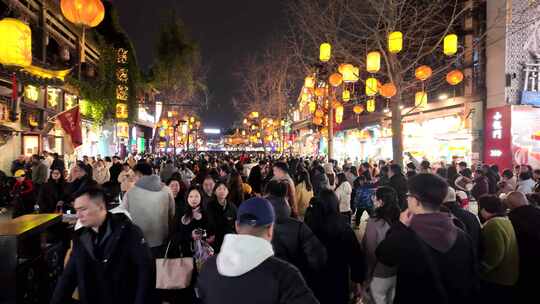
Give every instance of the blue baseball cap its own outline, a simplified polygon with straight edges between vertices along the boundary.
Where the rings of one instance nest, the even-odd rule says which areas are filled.
[[[267,199],[263,198],[256,197],[247,200],[242,203],[239,207],[237,213],[237,222],[241,225],[247,225],[255,227],[265,226],[271,224],[275,221],[275,214],[274,209],[272,205]]]

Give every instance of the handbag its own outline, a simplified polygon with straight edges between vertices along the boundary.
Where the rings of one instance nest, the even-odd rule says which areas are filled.
[[[183,257],[181,246],[180,248],[181,258],[168,259],[168,253],[171,242],[169,240],[164,258],[156,259],[156,289],[162,289],[173,290],[186,288],[190,286],[194,266],[193,257]]]

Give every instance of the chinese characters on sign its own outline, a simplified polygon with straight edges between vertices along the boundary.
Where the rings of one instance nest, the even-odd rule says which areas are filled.
[[[127,102],[129,98],[129,89],[128,85],[129,75],[129,71],[127,67],[128,61],[128,51],[120,47],[117,51],[117,61],[116,78],[117,82],[116,93],[117,104],[116,106],[117,130],[117,135],[120,137],[128,137],[129,133],[129,127],[128,123],[124,121],[129,117],[128,112],[128,107]]]
[[[485,150],[484,159],[486,163],[490,163],[497,164],[504,168],[511,167],[512,162],[511,141],[511,106],[504,106],[502,107],[493,108],[487,110],[485,130]]]

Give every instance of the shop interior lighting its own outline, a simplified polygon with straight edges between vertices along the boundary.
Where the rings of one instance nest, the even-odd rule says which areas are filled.
[[[442,101],[443,100],[444,100],[448,99],[448,95],[446,94],[440,94],[438,98],[438,99]]]

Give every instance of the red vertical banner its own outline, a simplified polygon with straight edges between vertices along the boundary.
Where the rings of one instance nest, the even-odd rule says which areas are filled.
[[[512,159],[513,161],[511,145],[512,140],[511,129],[511,106],[504,106],[488,109],[487,108],[484,131],[484,162],[487,164],[497,164],[501,169],[512,168]]]
[[[82,140],[81,119],[78,105],[73,108],[58,115],[57,119],[60,123],[66,134],[69,135],[74,149],[83,144]]]

